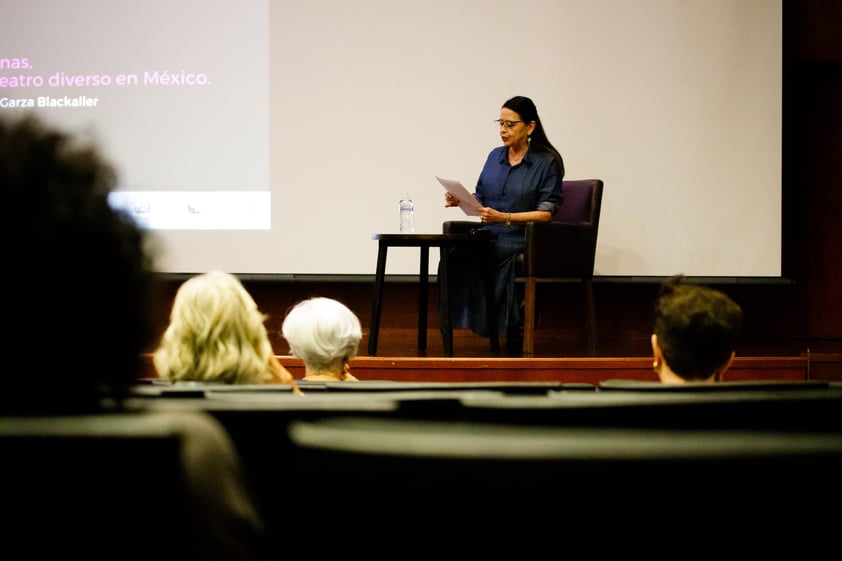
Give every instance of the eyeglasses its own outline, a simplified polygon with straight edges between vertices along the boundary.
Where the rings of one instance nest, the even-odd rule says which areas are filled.
[[[517,123],[521,123],[525,121],[519,120],[504,120],[498,119],[493,122],[499,127],[505,127],[506,129],[510,129],[514,127]]]

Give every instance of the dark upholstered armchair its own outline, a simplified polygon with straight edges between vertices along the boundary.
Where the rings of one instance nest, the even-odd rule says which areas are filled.
[[[537,281],[561,281],[578,278],[582,285],[586,311],[585,325],[589,353],[595,357],[597,348],[595,310],[592,285],[604,181],[599,179],[563,180],[564,203],[558,209],[551,222],[531,222],[526,225],[526,248],[517,265],[517,277],[524,280],[524,323],[523,354],[531,356],[534,352],[534,330],[536,326],[535,302]]]
[[[534,356],[534,335],[537,322],[536,309],[536,290],[538,282],[564,282],[578,279],[582,285],[586,311],[585,324],[588,352],[595,357],[597,349],[596,324],[592,283],[604,182],[599,179],[563,180],[564,201],[550,222],[526,222],[526,243],[524,252],[518,259],[516,267],[516,277],[524,286],[524,313],[523,356]],[[478,225],[476,221],[446,221],[443,225],[443,232],[461,232]]]

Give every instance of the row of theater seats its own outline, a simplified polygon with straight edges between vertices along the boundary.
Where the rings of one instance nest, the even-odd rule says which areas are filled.
[[[555,383],[416,383],[381,381],[301,384],[305,396],[294,395],[287,386],[170,385],[147,379],[135,386],[129,408],[167,412],[202,410],[216,418],[233,439],[267,526],[266,560],[285,559],[294,551],[318,558],[348,553],[373,558],[461,557],[528,558],[549,554],[562,543],[574,543],[580,556],[601,558],[618,552],[677,553],[665,535],[679,536],[694,554],[726,548],[729,554],[818,556],[835,546],[842,495],[842,385],[825,382],[731,382],[674,386],[616,379],[595,385]],[[190,559],[191,544],[179,541],[192,516],[177,469],[179,436],[165,425],[149,425],[127,414],[103,417],[1,419],[3,503],[7,510],[5,538],[26,536],[32,546],[23,558],[55,558],[56,551],[88,551],[88,559]]]
[[[660,429],[822,430],[842,430],[842,418],[838,409],[842,395],[842,383],[830,382],[748,381],[673,385],[632,380],[609,380],[596,384],[549,382],[482,382],[472,383],[364,381],[352,383],[340,382],[299,382],[305,396],[296,396],[286,385],[220,385],[195,383],[171,384],[148,381],[136,387],[134,393],[136,403],[157,408],[201,408],[227,422],[229,415],[274,415],[286,425],[293,421],[339,415],[366,415],[415,420],[479,422],[558,427],[614,427]]]
[[[730,382],[673,386],[656,383],[615,380],[596,385],[555,383],[419,383],[372,381],[349,383],[302,383],[303,398],[280,386],[168,385],[148,382],[136,387],[136,400],[162,410],[201,408],[219,419],[232,436],[245,463],[279,557],[288,545],[290,528],[301,536],[319,534],[322,524],[342,525],[349,545],[363,539],[367,553],[389,553],[385,538],[414,543],[413,552],[436,555],[435,544],[460,543],[459,555],[502,555],[506,547],[526,557],[536,533],[579,536],[608,527],[621,534],[641,531],[714,532],[705,543],[718,543],[717,535],[736,535],[754,555],[766,548],[799,547],[799,554],[822,543],[835,520],[842,496],[842,385],[826,382]],[[324,553],[337,544],[316,539],[307,543],[311,553]]]

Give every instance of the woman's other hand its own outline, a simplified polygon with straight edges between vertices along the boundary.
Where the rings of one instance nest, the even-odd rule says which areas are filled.
[[[346,361],[343,367],[343,371],[340,379],[343,381],[359,381],[351,372],[349,363]]]

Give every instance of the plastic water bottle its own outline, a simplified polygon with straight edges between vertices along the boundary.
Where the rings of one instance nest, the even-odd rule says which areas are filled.
[[[414,204],[408,193],[404,193],[399,203],[400,209],[400,233],[414,233]]]

